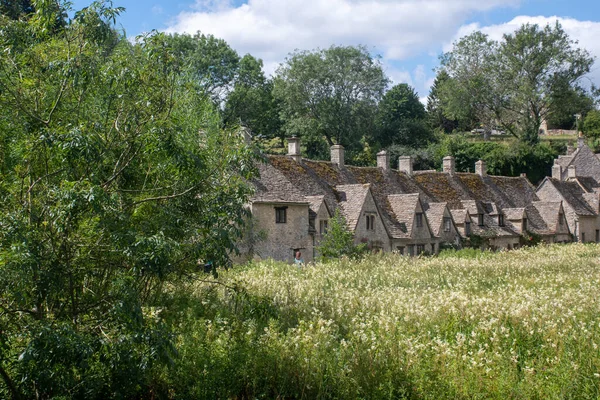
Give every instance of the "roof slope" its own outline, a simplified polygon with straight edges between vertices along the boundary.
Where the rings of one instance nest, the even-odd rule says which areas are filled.
[[[447,208],[447,202],[439,202],[437,203],[424,203],[423,206],[425,212],[432,232],[434,236],[439,236],[446,208]]]
[[[266,163],[259,163],[258,168],[260,178],[251,180],[255,188],[255,193],[251,199],[254,202],[305,203],[307,202],[303,195],[281,172],[270,164]]]
[[[348,227],[353,231],[355,230],[369,190],[369,185],[354,184],[352,185],[339,185],[335,187],[339,202],[339,205],[346,220]]]
[[[579,215],[592,216],[596,214],[589,204],[584,200],[583,195],[585,193],[583,189],[579,184],[579,183],[573,180],[567,181],[561,181],[554,178],[547,177],[546,181],[552,184],[564,199],[575,211]]]
[[[389,207],[393,213],[392,216],[393,220],[398,222],[399,232],[392,232],[398,236],[392,236],[395,238],[408,238],[412,237],[412,233],[416,208],[419,201],[419,196],[418,192],[413,194],[393,194],[387,196]]]

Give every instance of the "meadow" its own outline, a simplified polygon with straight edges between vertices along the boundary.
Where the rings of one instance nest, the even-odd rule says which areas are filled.
[[[178,315],[164,315],[155,310],[158,319],[177,321],[178,361],[164,378],[175,398],[313,398],[516,399],[596,399],[600,394],[600,245],[573,244],[547,246],[496,253],[467,250],[443,253],[439,257],[407,258],[391,254],[373,255],[360,261],[340,260],[326,264],[307,265],[301,269],[281,263],[263,262],[227,271],[216,280],[209,278],[172,289],[172,300]]]

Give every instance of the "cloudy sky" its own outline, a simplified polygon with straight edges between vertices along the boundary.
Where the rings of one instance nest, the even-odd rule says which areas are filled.
[[[527,22],[542,24],[560,22],[567,33],[594,56],[600,59],[600,0],[594,0],[179,0],[114,0],[114,5],[126,7],[126,11],[118,22],[129,37],[154,29],[167,32],[208,33],[224,39],[241,55],[249,53],[263,60],[266,73],[271,74],[291,51],[329,47],[333,45],[364,45],[380,56],[388,76],[396,83],[406,82],[413,86],[422,98],[426,97],[435,74],[433,69],[438,66],[438,57],[442,52],[450,50],[455,40],[476,30],[481,30],[496,39]],[[587,79],[600,86],[600,60]],[[76,0],[73,5],[79,9],[89,2]]]

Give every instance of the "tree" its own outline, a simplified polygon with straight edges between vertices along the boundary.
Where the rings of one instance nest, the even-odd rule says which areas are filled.
[[[276,98],[281,101],[281,114],[287,135],[297,135],[306,137],[305,142],[315,142],[315,149],[322,145],[318,143],[323,137],[329,146],[336,144],[343,144],[350,153],[360,149],[359,142],[363,135],[372,135],[374,131],[374,118],[377,103],[381,98],[388,81],[384,74],[379,60],[371,56],[365,47],[353,47],[333,46],[325,50],[299,51],[291,54],[277,70],[274,85],[274,93]]]
[[[426,114],[424,106],[420,101],[417,94],[412,87],[405,83],[401,83],[391,88],[383,97],[379,104],[376,119],[376,125],[377,129],[376,140],[382,147],[386,147],[392,144],[404,145],[418,147],[424,145],[433,138],[432,131],[427,127],[425,119]]]
[[[176,57],[180,58],[183,67],[193,78],[199,82],[202,90],[218,104],[225,101],[237,77],[240,64],[240,58],[236,51],[231,48],[225,40],[217,38],[212,35],[206,35],[198,32],[192,36],[188,34],[173,34],[165,38]]]
[[[238,75],[232,90],[227,98],[223,112],[223,119],[226,126],[242,125],[250,129],[254,135],[270,138],[279,137],[283,143],[283,137],[281,133],[281,123],[279,117],[279,108],[278,103],[273,96],[273,84],[271,80],[266,79],[262,70],[262,61],[247,54],[240,61]]]
[[[459,40],[454,46],[453,50],[441,56],[441,68],[447,71],[451,79],[445,83],[440,91],[441,98],[448,106],[448,116],[462,118],[465,110],[472,110],[480,122],[489,130],[496,125],[527,143],[537,143],[540,124],[549,114],[551,110],[558,110],[563,105],[554,101],[556,92],[578,88],[578,80],[589,71],[594,60],[587,51],[576,47],[576,43],[571,41],[558,22],[553,27],[549,26],[541,28],[537,25],[525,24],[513,33],[504,35],[501,42],[493,41],[479,31]]]
[[[442,102],[439,96],[440,87],[450,78],[445,70],[440,70],[437,74],[428,96],[426,109],[428,122],[431,129],[439,129],[446,133],[450,133],[459,127],[459,125],[457,121],[446,116],[444,111],[446,107]]]
[[[250,190],[246,181],[253,177],[253,154],[237,132],[220,130],[221,120],[212,103],[203,95],[200,83],[184,72],[164,33],[149,34],[133,44],[113,33],[112,22],[121,9],[113,9],[102,1],[76,13],[59,31],[48,31],[40,21],[54,22],[69,10],[39,7],[35,18],[18,21],[2,19],[0,33],[0,200],[0,364],[0,398],[125,398],[168,397],[153,381],[175,356],[171,334],[150,307],[163,306],[164,287],[192,276],[200,259],[225,264],[247,213],[244,208]]]
[[[591,110],[586,116],[584,122],[583,127],[585,135],[588,136],[598,138],[600,137],[600,111],[596,110]]]

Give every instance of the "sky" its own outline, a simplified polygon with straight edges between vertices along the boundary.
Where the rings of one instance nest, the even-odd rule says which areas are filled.
[[[117,21],[117,28],[123,29],[129,38],[151,30],[192,34],[200,31],[223,39],[241,55],[248,53],[263,60],[265,73],[271,75],[293,50],[309,50],[337,45],[364,45],[375,55],[379,55],[386,74],[394,83],[409,83],[424,102],[435,77],[435,68],[439,66],[439,55],[452,49],[452,43],[475,30],[480,30],[494,39],[501,39],[502,34],[512,32],[524,23],[551,24],[558,20],[568,35],[593,56],[600,59],[600,0],[142,0],[113,0],[114,6],[123,6],[126,10]],[[597,60],[584,82],[600,85],[600,60]],[[79,9],[88,5],[89,1],[74,0],[74,8]]]

